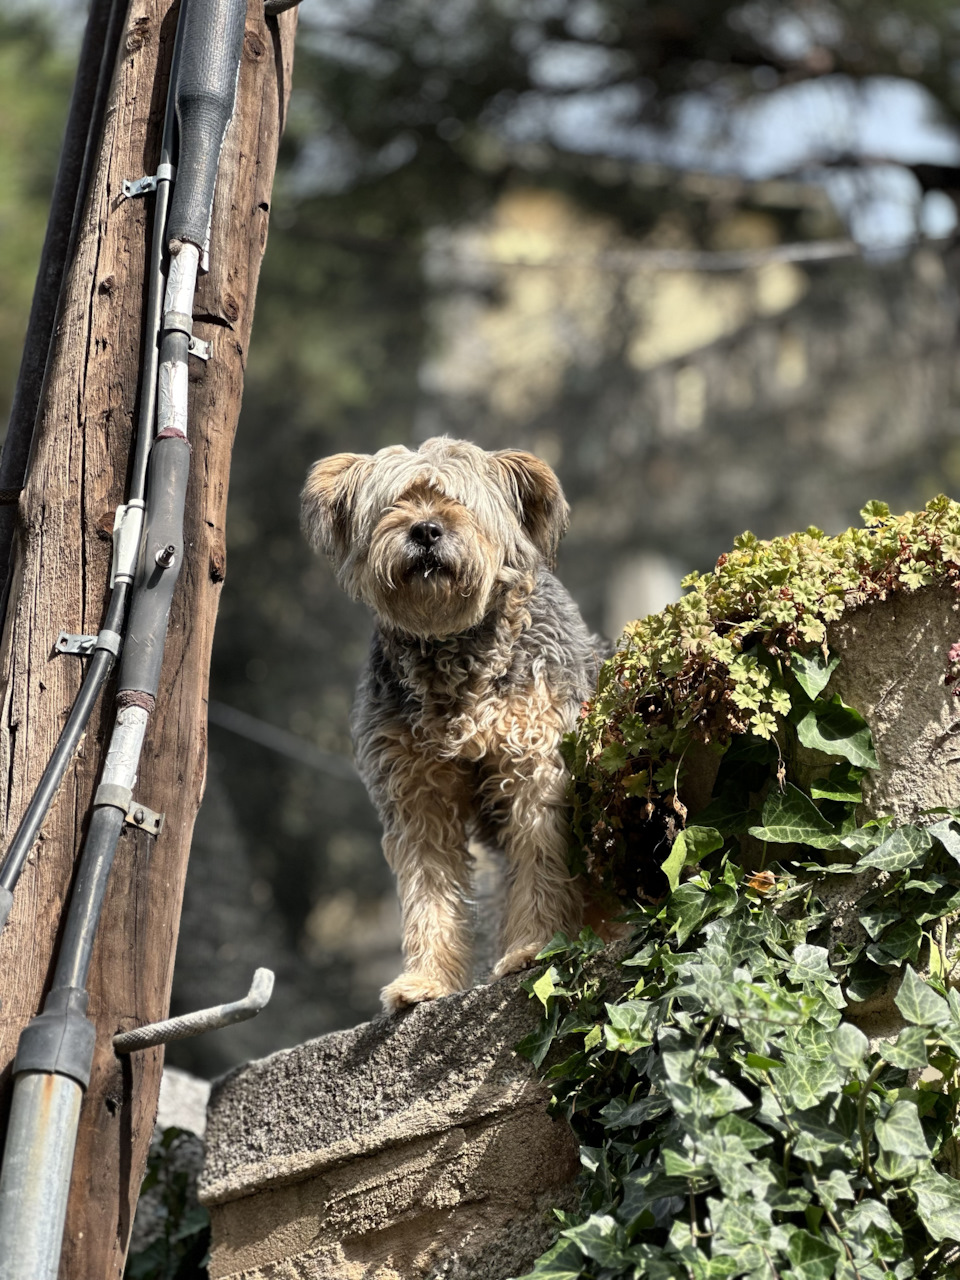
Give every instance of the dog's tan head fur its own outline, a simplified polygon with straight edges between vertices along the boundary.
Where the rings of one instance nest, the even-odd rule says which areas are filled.
[[[560,539],[567,528],[568,508],[553,470],[531,454],[512,450],[487,452],[465,441],[439,437],[426,441],[417,452],[397,445],[369,455],[343,453],[319,461],[311,468],[302,496],[302,523],[312,547],[326,551],[346,592],[372,607],[383,623],[411,635],[436,639],[459,634],[477,624],[494,605],[498,593],[544,565],[553,568]]]

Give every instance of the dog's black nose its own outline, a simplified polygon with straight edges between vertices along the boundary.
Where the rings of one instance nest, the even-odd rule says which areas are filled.
[[[414,543],[426,548],[433,546],[443,535],[443,526],[435,520],[418,522],[410,527],[409,536]]]

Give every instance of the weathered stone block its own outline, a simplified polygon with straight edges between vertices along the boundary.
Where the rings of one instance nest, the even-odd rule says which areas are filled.
[[[213,1249],[210,1273],[214,1280],[403,1280],[425,1277],[501,1280],[526,1269],[556,1234],[549,1208],[573,1198],[572,1186],[578,1167],[577,1145],[568,1127],[545,1113],[548,1093],[527,1062],[514,1054],[513,1046],[537,1024],[539,1007],[511,979],[414,1008],[400,1019],[383,1019],[321,1038],[238,1069],[215,1085],[208,1112],[207,1157],[200,1193],[212,1216]]]

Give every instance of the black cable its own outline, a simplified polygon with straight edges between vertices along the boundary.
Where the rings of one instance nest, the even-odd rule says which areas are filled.
[[[117,847],[126,816],[122,809],[109,805],[95,806],[85,842],[77,876],[71,895],[64,933],[59,952],[52,985],[53,990],[64,987],[81,989],[85,987],[98,923]]]
[[[99,694],[116,661],[115,654],[105,649],[97,649],[92,656],[82,685],[56,747],[9,846],[0,875],[0,888],[12,892],[66,770],[87,724]],[[112,594],[103,629],[117,633],[122,623],[129,587],[119,583]],[[7,918],[0,903],[0,929]]]

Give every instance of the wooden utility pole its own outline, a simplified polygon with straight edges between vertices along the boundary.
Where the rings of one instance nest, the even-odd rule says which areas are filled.
[[[192,460],[185,526],[185,561],[172,608],[160,693],[145,745],[136,798],[166,816],[158,839],[127,827],[118,850],[90,971],[90,1014],[97,1024],[97,1053],[81,1119],[60,1274],[66,1280],[112,1280],[120,1275],[154,1121],[163,1054],[158,1048],[118,1060],[110,1042],[115,1032],[167,1016],[187,856],[205,775],[208,672],[215,617],[225,569],[224,528],[228,475],[261,258],[264,250],[277,150],[289,96],[296,9],[265,21],[262,0],[250,0],[235,115],[223,150],[212,226],[210,274],[201,278],[196,296],[194,333],[213,343],[210,362],[193,361],[189,420]],[[155,172],[177,9],[176,0],[131,0],[108,105],[99,158],[65,291],[15,536],[9,605],[0,650],[0,823],[4,844],[10,839],[54,746],[80,683],[82,659],[52,655],[58,631],[97,633],[108,592],[113,512],[124,496],[141,361],[144,270],[152,212],[151,197],[122,200],[122,181]],[[0,1112],[6,1121],[11,1063],[21,1029],[38,1010],[49,981],[59,926],[113,714],[112,683],[65,778],[16,891],[13,910],[0,940]]]

